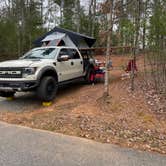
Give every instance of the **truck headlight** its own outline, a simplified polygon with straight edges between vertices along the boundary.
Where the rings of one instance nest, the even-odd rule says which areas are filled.
[[[26,67],[28,68],[24,68],[23,71],[23,76],[31,75],[35,74],[36,70],[36,68],[32,67]]]

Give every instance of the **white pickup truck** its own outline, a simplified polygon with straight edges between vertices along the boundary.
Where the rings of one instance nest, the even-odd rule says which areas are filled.
[[[14,96],[15,93],[21,91],[36,91],[39,98],[43,101],[50,101],[54,99],[56,95],[59,85],[68,83],[74,80],[82,77],[88,82],[90,83],[94,81],[95,77],[94,64],[94,60],[89,55],[83,56],[81,54],[77,48],[67,47],[62,47],[51,46],[47,47],[43,47],[35,48],[31,50],[17,60],[4,61],[0,63],[0,97],[9,97]]]

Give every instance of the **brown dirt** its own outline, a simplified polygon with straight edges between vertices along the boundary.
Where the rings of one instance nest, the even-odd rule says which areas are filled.
[[[112,57],[115,69],[110,71],[110,97],[106,98],[103,97],[103,90],[104,88],[102,83],[98,83],[94,85],[84,85],[76,83],[68,86],[60,90],[57,98],[50,107],[43,107],[33,111],[28,111],[20,113],[6,112],[0,112],[0,120],[6,121],[10,123],[18,124],[46,130],[50,130],[56,132],[83,137],[106,143],[111,143],[143,150],[154,151],[161,153],[166,154],[166,113],[159,114],[153,111],[153,105],[149,105],[146,96],[146,91],[143,90],[141,86],[141,75],[138,74],[136,81],[134,93],[130,91],[130,79],[121,80],[121,74],[123,74],[122,66],[127,63],[128,57],[118,56],[120,57]],[[140,57],[138,60],[138,65],[142,66],[144,60]]]

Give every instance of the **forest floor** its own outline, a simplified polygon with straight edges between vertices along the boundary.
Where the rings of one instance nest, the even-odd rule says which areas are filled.
[[[64,87],[65,88],[60,89],[57,97],[51,106],[48,107],[36,106],[33,100],[32,104],[26,105],[26,102],[31,96],[24,97],[20,99],[20,96],[13,101],[5,101],[1,98],[1,106],[4,101],[7,104],[13,105],[13,110],[16,103],[17,105],[17,100],[25,100],[24,101],[24,109],[20,108],[15,111],[7,111],[4,106],[0,108],[0,120],[5,122],[27,126],[34,128],[36,128],[82,137],[105,143],[111,143],[126,147],[129,147],[142,150],[159,152],[166,155],[166,102],[165,98],[156,94],[152,87],[150,90],[143,86],[142,74],[143,59],[141,55],[138,59],[138,68],[140,72],[138,74],[135,81],[135,90],[133,93],[130,89],[130,79],[127,77],[122,79],[121,75],[125,73],[122,69],[128,60],[128,57],[122,56],[113,56],[112,58],[114,69],[110,71],[110,85],[109,89],[110,93],[110,97],[106,98],[102,98],[104,88],[103,83],[97,83],[94,85],[88,85],[82,82],[81,84],[77,82]]]

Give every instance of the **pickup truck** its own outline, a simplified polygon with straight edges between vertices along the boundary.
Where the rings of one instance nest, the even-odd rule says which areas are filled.
[[[31,91],[35,91],[38,97],[43,101],[50,101],[54,99],[56,95],[59,86],[71,82],[76,79],[80,78],[84,78],[88,83],[92,83],[95,78],[95,73],[94,66],[95,64],[93,59],[91,56],[87,55],[82,56],[80,52],[77,48],[73,47],[64,47],[51,46],[47,47],[41,47],[35,48],[31,50],[18,59],[16,60],[5,61],[0,63],[0,97],[12,97],[16,92],[25,91],[23,92]]]

